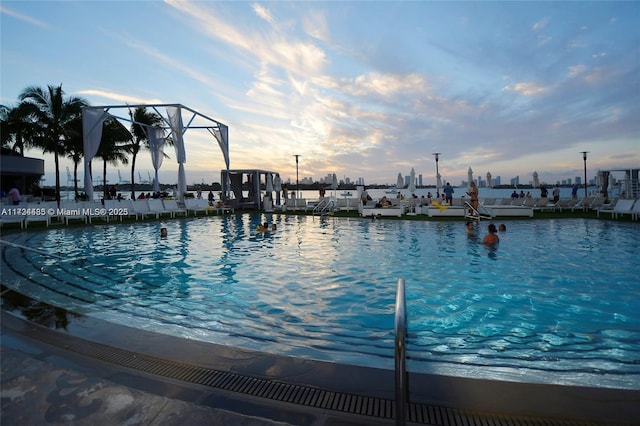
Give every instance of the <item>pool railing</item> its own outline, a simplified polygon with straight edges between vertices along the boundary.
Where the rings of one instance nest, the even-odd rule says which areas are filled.
[[[397,284],[394,327],[395,329],[395,387],[396,413],[396,425],[401,426],[405,424],[406,412],[408,401],[408,378],[406,368],[406,334],[407,336],[406,317],[405,284],[404,279],[400,278]]]

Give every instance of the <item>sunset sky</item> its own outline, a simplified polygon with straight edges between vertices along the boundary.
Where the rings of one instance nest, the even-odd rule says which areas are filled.
[[[521,183],[528,183],[534,170],[546,183],[583,175],[582,151],[588,151],[589,178],[599,169],[640,168],[640,2],[362,2],[64,1],[1,1],[1,45],[0,104],[15,105],[26,86],[63,85],[66,94],[86,98],[91,105],[181,103],[229,126],[231,169],[254,168],[278,171],[284,179],[295,179],[295,154],[300,154],[300,177],[319,179],[330,173],[372,183],[394,183],[399,172],[407,176],[413,166],[427,184],[435,184],[434,152],[441,152],[439,167],[443,178],[457,184],[466,178],[469,167],[484,178],[487,172],[506,181],[518,175]],[[224,162],[216,143],[207,133],[189,132],[185,134],[187,183],[219,181]],[[167,151],[171,159],[165,160],[160,176],[162,184],[178,181],[174,151]],[[52,158],[32,150],[29,155],[46,159],[46,186],[54,183]],[[149,153],[142,153],[137,168],[145,179],[152,168]],[[130,166],[110,167],[109,182],[118,183],[117,169],[128,179]],[[65,167],[73,163],[62,161],[62,184],[66,183]],[[94,164],[94,175],[102,175],[101,166]]]

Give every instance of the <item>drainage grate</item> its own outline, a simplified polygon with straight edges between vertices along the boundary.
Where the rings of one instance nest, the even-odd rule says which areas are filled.
[[[289,384],[275,380],[264,379],[176,362],[82,340],[82,344],[72,345],[56,338],[56,332],[39,333],[40,339],[50,344],[90,357],[121,366],[172,379],[251,396],[314,408],[383,419],[395,419],[395,401],[387,399],[331,391],[310,387]],[[413,423],[448,426],[477,425],[489,426],[510,425],[530,426],[537,425],[557,425],[576,426],[577,422],[502,415],[492,415],[427,404],[410,403],[407,408],[406,420]]]

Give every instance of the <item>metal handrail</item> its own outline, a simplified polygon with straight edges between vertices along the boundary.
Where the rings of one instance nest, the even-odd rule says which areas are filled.
[[[396,404],[396,425],[401,426],[405,425],[406,410],[408,401],[408,385],[406,367],[406,334],[407,336],[406,317],[405,283],[403,278],[398,279],[397,287],[395,311],[395,382]]]

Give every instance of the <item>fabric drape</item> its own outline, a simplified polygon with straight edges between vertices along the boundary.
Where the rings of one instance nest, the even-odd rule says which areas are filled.
[[[186,154],[183,137],[183,125],[181,112],[181,108],[178,106],[168,106],[166,109],[170,126],[176,154],[176,159],[179,165],[178,172],[178,196],[180,201],[184,201],[184,195],[187,189],[186,182],[186,174],[184,164],[186,161]]]
[[[149,137],[149,145],[152,162],[155,172],[155,177],[153,186],[154,192],[160,192],[159,181],[159,168],[161,167],[164,157],[164,147],[166,140],[163,128],[154,127],[149,130],[148,139]]]
[[[103,123],[107,115],[105,111],[101,109],[84,109],[82,113],[83,129],[83,142],[84,164],[84,191],[90,201],[93,201],[93,187],[91,166],[91,162],[97,153],[100,145],[102,134]]]

